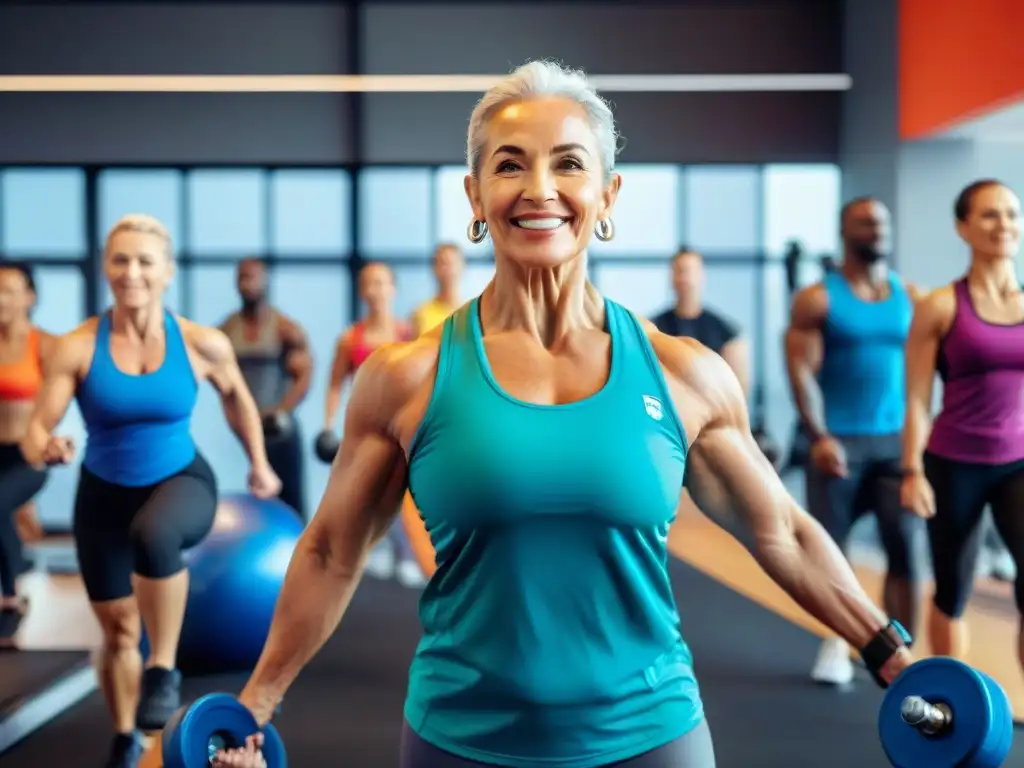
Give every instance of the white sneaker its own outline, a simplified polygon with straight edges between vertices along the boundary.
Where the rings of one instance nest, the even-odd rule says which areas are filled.
[[[854,674],[854,665],[850,656],[848,644],[840,638],[831,638],[823,641],[811,673],[811,677],[815,682],[832,685],[845,685],[852,681]]]
[[[398,582],[403,586],[410,588],[418,588],[422,587],[426,584],[426,580],[418,563],[413,560],[402,560],[398,564],[395,570],[395,575]]]
[[[387,541],[381,543],[371,551],[365,568],[366,574],[374,578],[385,580],[392,578],[395,574],[396,566],[394,552]]]
[[[1017,572],[1017,566],[1011,554],[1005,550],[1002,550],[991,553],[990,559],[990,573],[991,577],[997,580],[1007,582],[1012,582],[1016,580]]]

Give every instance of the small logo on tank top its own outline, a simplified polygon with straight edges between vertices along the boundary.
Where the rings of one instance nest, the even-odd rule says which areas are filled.
[[[653,396],[643,395],[643,402],[646,413],[649,417],[656,421],[660,421],[663,417],[663,411],[661,401]]]

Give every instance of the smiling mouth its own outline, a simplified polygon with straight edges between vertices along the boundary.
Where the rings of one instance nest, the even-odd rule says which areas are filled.
[[[552,231],[567,223],[570,220],[556,217],[549,218],[512,219],[512,223],[516,226],[520,228],[537,231]]]

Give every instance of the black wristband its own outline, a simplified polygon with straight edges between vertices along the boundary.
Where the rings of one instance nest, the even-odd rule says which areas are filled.
[[[861,657],[868,671],[878,685],[884,689],[888,687],[888,683],[881,677],[880,671],[900,649],[909,647],[912,642],[912,637],[898,621],[890,620],[889,624],[878,632],[860,652]]]

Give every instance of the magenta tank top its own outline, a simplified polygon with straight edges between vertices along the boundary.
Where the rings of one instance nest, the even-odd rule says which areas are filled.
[[[982,320],[975,311],[965,278],[955,283],[956,313],[952,326],[939,347],[938,371],[944,383],[942,410],[934,422],[928,446],[929,452],[952,460],[983,464],[996,464],[1016,461],[1024,458],[1024,323],[1015,325],[995,325]]]

